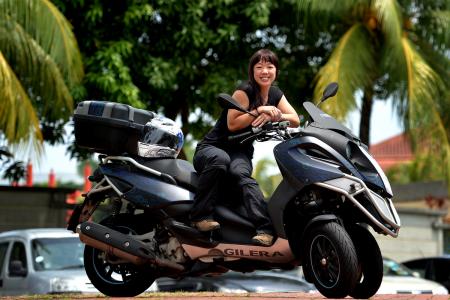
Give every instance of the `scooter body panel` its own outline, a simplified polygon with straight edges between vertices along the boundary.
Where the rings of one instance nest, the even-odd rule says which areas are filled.
[[[101,172],[110,179],[113,185],[115,181],[124,182],[130,185],[131,189],[124,191],[122,196],[127,200],[139,206],[152,209],[153,208],[159,208],[175,204],[192,203],[194,198],[194,194],[186,189],[173,184],[166,183],[159,178],[143,172],[132,169],[125,165],[108,164],[104,164],[99,167]]]
[[[317,138],[305,136],[306,137],[301,136],[281,143],[274,147],[274,152],[275,158],[283,177],[287,180],[299,191],[307,185],[317,182],[321,182],[342,177],[344,176],[344,173],[337,168],[321,161],[315,160],[308,156],[305,150],[310,149],[315,149],[326,152],[336,158],[336,160],[350,168],[354,169],[340,154]]]

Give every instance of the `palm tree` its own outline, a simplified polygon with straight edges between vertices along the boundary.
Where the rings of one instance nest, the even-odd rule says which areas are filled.
[[[0,5],[0,131],[2,138],[12,145],[22,146],[31,150],[30,146],[34,146],[34,150],[41,150],[42,134],[40,129],[39,120],[50,121],[67,120],[73,111],[73,102],[70,90],[81,81],[83,74],[81,56],[69,22],[65,18],[49,0],[1,0]]]
[[[449,121],[447,115],[450,109],[448,89],[450,64],[448,59],[449,43],[450,8],[448,0],[423,0],[419,1],[395,0],[342,0],[338,1],[320,0],[296,0],[300,14],[311,34],[315,32],[342,31],[342,35],[327,61],[316,75],[314,98],[318,99],[324,88],[329,82],[336,81],[341,85],[336,100],[324,102],[323,109],[340,119],[344,119],[350,111],[356,109],[357,105],[354,95],[360,93],[362,97],[360,137],[364,143],[369,144],[370,119],[374,98],[383,99],[392,98],[394,109],[398,114],[411,137],[414,145],[419,145],[418,141],[427,141],[428,147],[416,147],[416,151],[426,152],[433,155],[442,162],[450,184],[450,150],[448,125]]]

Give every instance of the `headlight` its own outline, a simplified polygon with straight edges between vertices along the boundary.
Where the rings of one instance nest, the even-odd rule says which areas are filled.
[[[369,154],[365,148],[352,142],[349,142],[346,147],[346,153],[347,157],[350,161],[356,168],[365,179],[361,178],[367,183],[370,183],[376,186],[382,188],[391,198],[393,195],[392,190],[389,182],[386,176],[381,168],[374,158]]]

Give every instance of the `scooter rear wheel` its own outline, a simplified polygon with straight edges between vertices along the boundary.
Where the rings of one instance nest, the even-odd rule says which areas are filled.
[[[381,284],[383,277],[383,261],[380,249],[373,235],[366,229],[358,225],[356,225],[350,229],[350,234],[356,248],[359,261],[361,265],[362,271],[361,277],[354,290],[349,295],[355,298],[364,299],[372,297],[378,290]]]
[[[358,260],[355,248],[351,239],[343,227],[333,221],[329,223],[321,224],[313,228],[306,236],[305,261],[305,271],[310,279],[311,278],[319,292],[329,298],[342,298],[347,296],[354,288],[359,277],[359,273]]]
[[[149,288],[156,278],[149,271],[141,269],[130,263],[115,263],[108,259],[104,251],[86,245],[84,253],[84,262],[86,274],[96,288],[102,293],[111,297],[131,297],[139,295]],[[130,226],[132,222],[125,219],[121,220],[120,224],[116,223],[119,218],[116,217],[116,222],[113,226],[109,217],[100,223],[126,234],[137,234]],[[127,223],[128,221],[128,225],[123,225]]]

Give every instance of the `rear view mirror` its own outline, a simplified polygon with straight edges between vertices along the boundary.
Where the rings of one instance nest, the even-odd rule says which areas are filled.
[[[222,108],[227,109],[234,109],[240,111],[244,113],[247,113],[255,117],[257,117],[257,116],[243,108],[236,100],[229,95],[224,93],[222,93],[218,95],[218,98],[219,104]]]
[[[333,82],[329,84],[328,84],[323,93],[323,95],[320,101],[317,105],[317,106],[319,105],[327,99],[336,95],[338,90],[338,83],[334,82]]]

